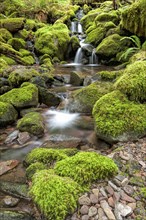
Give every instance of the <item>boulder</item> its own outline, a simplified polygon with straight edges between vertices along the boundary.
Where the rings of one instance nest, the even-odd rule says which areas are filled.
[[[146,101],[146,61],[137,61],[130,65],[126,68],[123,75],[117,79],[117,80],[114,85],[116,89],[120,90],[123,93],[131,100],[133,101],[144,102]]]
[[[47,89],[39,86],[38,88],[39,90],[39,102],[44,104],[50,107],[53,106],[58,106],[62,100],[60,96],[59,96],[55,93],[51,91],[50,91]]]
[[[12,34],[6,29],[4,28],[0,28],[0,37],[2,37],[2,39],[3,39],[5,43],[10,39],[12,38]]]
[[[10,44],[15,50],[20,51],[18,50],[23,48],[23,50],[26,46],[26,43],[23,39],[19,38],[12,38],[8,40],[8,44]]]
[[[92,113],[94,118],[95,124],[95,131],[97,136],[102,139],[109,143],[111,143],[121,141],[133,141],[146,135],[146,105],[144,104],[137,104],[128,100],[126,96],[119,91],[114,91],[105,95],[98,100],[95,104],[93,108],[93,112]]]
[[[9,103],[5,103],[0,101],[0,127],[1,127],[11,124],[16,121],[16,120],[18,116],[18,114],[14,107],[10,104]]]
[[[133,4],[128,7],[122,12],[122,17],[121,15],[122,20],[121,23],[124,28],[134,34],[140,37],[146,37],[146,4],[145,0],[138,0],[140,1],[135,1]]]
[[[11,104],[15,107],[19,109],[29,107],[37,106],[38,102],[38,90],[36,86],[30,83],[23,83],[20,88],[13,89],[10,91],[0,96],[0,101],[5,102]]]
[[[83,78],[82,73],[74,71],[70,73],[70,84],[72,84],[74,86],[81,86],[83,83]]]
[[[92,109],[96,101],[105,94],[111,91],[112,83],[106,82],[95,82],[86,87],[79,89],[75,90],[77,91],[72,92],[69,98],[69,100],[67,104],[67,108],[71,111],[74,112],[87,113],[91,113],[92,111]]]
[[[8,18],[6,19],[0,19],[0,28],[4,28],[13,33],[13,32],[17,32],[18,30],[23,29],[25,21],[25,18]]]
[[[43,136],[44,132],[44,122],[43,118],[41,114],[37,112],[31,112],[27,114],[24,117],[18,121],[17,125],[17,129],[18,129],[23,132],[25,131],[30,133],[39,137]]]

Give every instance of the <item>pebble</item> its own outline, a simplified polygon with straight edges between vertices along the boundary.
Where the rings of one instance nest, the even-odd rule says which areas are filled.
[[[13,196],[5,196],[3,200],[3,201],[6,206],[12,207],[16,206],[19,202],[20,200],[17,198],[11,197]]]
[[[130,206],[126,205],[125,205],[122,203],[118,203],[115,205],[115,209],[119,214],[120,215],[124,217],[125,217],[130,214],[132,213],[132,208]]]
[[[89,217],[95,216],[97,213],[97,208],[93,206],[92,205],[89,209],[88,216],[89,214]]]
[[[91,202],[88,196],[86,195],[84,195],[80,197],[79,200],[78,200],[80,205],[90,205],[91,203]]]
[[[92,204],[94,204],[98,203],[98,197],[94,194],[90,194],[90,200]]]
[[[108,203],[104,200],[100,202],[102,208],[107,216],[109,220],[116,220],[116,219],[112,211],[111,210],[110,205],[109,207]]]
[[[135,199],[134,199],[126,194],[122,189],[120,193],[121,195],[121,199],[125,201],[130,202],[130,203],[135,202]]]
[[[87,214],[88,214],[89,210],[89,207],[87,205],[83,205],[80,210],[80,213],[84,215]]]
[[[93,189],[92,190],[93,194],[98,198],[99,193],[99,189],[97,188]]]
[[[18,139],[17,139],[19,143],[19,144],[23,144],[27,142],[29,140],[30,140],[31,137],[30,136],[28,132],[19,132],[18,137]]]

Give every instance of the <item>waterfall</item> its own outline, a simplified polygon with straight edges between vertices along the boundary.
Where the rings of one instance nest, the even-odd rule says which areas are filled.
[[[95,49],[93,49],[91,56],[89,60],[89,64],[98,64],[98,58],[95,52]]]
[[[71,23],[71,32],[72,34],[77,33],[77,25],[75,21],[74,21],[72,22]]]
[[[78,25],[78,34],[82,34],[83,33],[83,29],[81,24],[79,22]]]
[[[77,64],[81,64],[82,63],[83,53],[81,46],[79,49],[78,47],[78,49],[75,56],[74,63]]]

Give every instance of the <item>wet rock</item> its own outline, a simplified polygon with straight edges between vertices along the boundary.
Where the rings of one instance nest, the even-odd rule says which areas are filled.
[[[86,195],[84,195],[80,197],[79,200],[78,200],[80,205],[90,205],[91,203],[91,202],[88,196]]]
[[[14,168],[19,164],[19,161],[15,160],[8,160],[10,161],[6,161],[0,162],[0,175],[1,175]]]
[[[118,216],[126,217],[128,215],[132,213],[132,208],[131,207],[121,203],[117,203],[115,206],[115,212],[118,213]]]
[[[70,84],[74,85],[75,86],[81,86],[83,83],[83,77],[81,73],[79,72],[74,71],[70,73]]]
[[[0,188],[2,192],[9,194],[15,197],[15,195],[18,199],[19,198],[29,199],[28,194],[28,188],[26,184],[16,183],[1,181],[0,184]]]
[[[5,220],[36,220],[34,218],[29,215],[29,214],[25,212],[22,212],[18,211],[20,212],[12,211],[4,211],[6,210],[0,212],[0,219]]]
[[[83,205],[80,210],[80,213],[84,215],[87,214],[88,214],[89,208],[87,205]]]
[[[17,138],[19,132],[20,131],[16,130],[14,131],[9,135],[8,136],[5,141],[4,143],[6,144],[10,144],[11,143]]]
[[[116,219],[112,211],[111,210],[110,205],[109,207],[108,203],[104,200],[100,202],[102,208],[106,214],[109,220],[116,220]]]
[[[5,206],[12,207],[16,206],[19,202],[20,200],[17,198],[15,198],[11,196],[5,196],[3,200]]]
[[[96,215],[97,213],[97,208],[93,206],[92,205],[89,209],[88,215],[90,216],[88,217],[92,217]]]
[[[27,142],[29,140],[30,140],[31,137],[30,136],[28,132],[19,132],[18,137],[20,138],[17,139],[19,143],[19,144],[23,144]]]
[[[50,107],[53,106],[58,106],[62,100],[60,96],[59,96],[53,92],[52,92],[45,88],[41,87],[39,87],[39,102],[44,104]]]

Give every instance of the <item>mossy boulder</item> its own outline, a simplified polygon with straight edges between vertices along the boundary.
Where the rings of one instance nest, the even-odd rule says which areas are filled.
[[[103,12],[96,16],[95,21],[95,23],[102,22],[106,22],[111,21],[117,25],[119,23],[120,19],[119,11],[114,11],[116,10],[108,12]]]
[[[28,107],[37,106],[38,102],[38,90],[36,86],[30,83],[23,83],[20,88],[16,88],[0,96],[0,101],[5,102],[11,104],[15,107],[19,109]]]
[[[15,65],[16,64],[15,60],[11,58],[4,55],[0,56],[0,58],[1,58],[5,61],[7,61],[5,62],[9,65]]]
[[[146,61],[146,51],[142,50],[139,51],[132,56],[130,57],[129,61],[131,64],[137,61]]]
[[[9,77],[8,78],[9,82],[13,85],[11,86],[18,87],[24,82],[28,81],[33,77],[41,75],[38,73],[40,72],[38,72],[34,69],[20,68],[18,69],[17,69],[10,73]]]
[[[1,36],[4,41],[5,42],[6,42],[10,39],[12,38],[12,34],[6,29],[4,28],[0,28],[0,38]]]
[[[63,159],[67,158],[67,154],[65,150],[67,149],[55,149],[39,148],[35,148],[37,149],[33,149],[26,157],[25,161],[28,165],[38,162],[42,163],[48,166],[48,167],[52,165],[57,161],[59,161]]]
[[[83,26],[83,27],[85,30],[89,28],[93,23],[97,15],[99,15],[101,12],[100,8],[95,9],[90,11],[89,12],[87,15],[83,16],[82,20],[81,18],[81,22]]]
[[[124,72],[124,73],[115,83],[115,88],[119,90],[123,93],[126,94],[129,99],[135,101],[141,102],[145,102],[146,100],[146,61],[137,61],[130,65],[128,65],[128,66]]]
[[[23,132],[25,131],[30,133],[39,137],[43,136],[44,132],[44,122],[43,118],[41,114],[37,112],[31,112],[27,114],[21,119],[17,122],[17,129],[18,129]]]
[[[72,93],[69,98],[69,101],[67,105],[67,109],[68,107],[70,111],[74,112],[87,113],[91,113],[92,111],[92,109],[96,101],[105,94],[111,91],[112,87],[112,84],[108,82],[95,82],[84,88],[79,89],[73,92]]]
[[[42,170],[46,169],[48,167],[46,165],[40,162],[36,162],[32,164],[28,167],[27,166],[26,172],[26,176],[28,180],[31,180],[34,174],[39,171]]]
[[[102,71],[98,73],[93,77],[97,78],[96,77],[101,80],[104,81],[115,81],[115,79],[123,74],[123,71]]]
[[[25,21],[25,18],[8,18],[6,19],[0,19],[0,28],[4,28],[11,32],[11,33],[16,32],[21,29],[23,29]]]
[[[1,127],[11,124],[16,121],[16,120],[18,116],[18,114],[14,107],[10,104],[6,103],[0,101],[0,127]]]
[[[98,137],[110,143],[116,142],[119,141],[128,141],[137,140],[137,139],[146,135],[146,105],[142,104],[137,104],[128,100],[124,94],[119,91],[114,91],[112,92],[107,94],[102,97],[95,103],[92,114],[93,114],[94,119],[95,123],[95,131]]]
[[[33,178],[32,185],[30,190],[30,194],[32,195],[34,201],[40,209],[41,211],[46,217],[48,219],[62,220],[66,218],[67,214],[70,214],[74,212],[77,206],[77,201],[82,191],[81,187],[74,181],[71,179],[67,177],[60,177],[54,174],[47,170],[43,170],[38,172],[33,176]]]
[[[19,49],[23,48],[24,49],[26,45],[26,43],[23,39],[19,38],[12,38],[8,41],[8,45],[9,43],[15,50],[19,51]]]
[[[96,54],[101,56],[102,57],[106,57],[110,58],[116,56],[116,54],[120,52],[120,51],[124,51],[127,47],[126,46],[127,42],[125,41],[126,42],[121,41],[122,37],[121,36],[117,34],[112,34],[114,35],[111,35],[103,39],[101,43],[97,46],[96,50]]]
[[[94,152],[80,152],[75,155],[71,157],[69,157],[56,163],[56,164],[54,168],[55,173],[61,176],[65,176],[71,178],[77,182],[82,185],[86,184],[88,185],[98,180],[112,177],[113,176],[117,173],[118,169],[115,163],[109,158],[98,154]]]
[[[51,58],[56,57],[57,57],[61,60],[63,60],[67,51],[69,42],[70,41],[69,32],[69,31],[66,25],[61,23],[57,23],[53,25],[46,25],[45,27],[38,29],[38,31],[36,33],[35,47],[38,53],[42,54],[46,54],[50,55]]]
[[[140,1],[136,1],[122,12],[122,19],[121,23],[124,28],[134,34],[140,37],[146,37],[146,4],[145,0],[138,0]]]
[[[4,70],[8,68],[8,65],[6,61],[1,57],[0,58],[0,77],[2,75],[4,74],[2,74]]]

